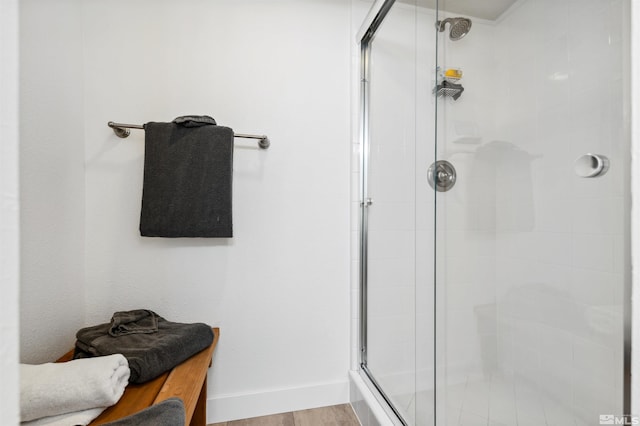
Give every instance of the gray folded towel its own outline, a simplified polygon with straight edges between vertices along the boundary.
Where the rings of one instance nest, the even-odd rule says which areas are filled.
[[[190,357],[211,345],[214,337],[213,331],[209,325],[201,323],[183,324],[168,321],[158,315],[157,319],[158,331],[154,333],[139,333],[120,335],[116,337],[109,334],[112,324],[107,323],[81,329],[76,334],[77,339],[74,352],[74,359],[115,354],[122,354],[127,359],[131,373],[129,383],[143,383],[153,379],[163,373],[170,370]]]
[[[199,127],[205,125],[217,125],[216,121],[211,117],[206,115],[202,116],[188,115],[190,116],[183,116],[175,118],[172,122],[178,124],[182,125],[186,127]]]
[[[109,334],[115,337],[129,334],[144,333],[154,333],[158,331],[158,315],[153,311],[142,309],[119,312],[114,313],[111,320],[111,326],[109,330]]]
[[[177,118],[173,123],[159,123],[151,122],[145,124],[145,149],[144,172],[140,230],[141,236],[156,237],[232,237],[232,196],[233,130],[227,127],[214,125],[216,121],[207,116],[186,116]]]
[[[105,424],[105,426],[184,426],[186,418],[184,404],[180,398],[170,398],[166,400],[151,406],[139,412],[121,419],[111,422]]]

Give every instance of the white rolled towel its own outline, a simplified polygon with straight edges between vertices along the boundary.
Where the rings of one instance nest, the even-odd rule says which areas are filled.
[[[20,423],[20,426],[84,426],[88,425],[106,409],[105,407],[101,407],[75,412],[40,418],[35,420]]]
[[[23,422],[45,417],[114,405],[121,397],[128,383],[130,371],[126,358],[120,354],[106,356],[80,359],[59,363],[49,363],[37,365],[20,364],[20,398],[21,418]]]

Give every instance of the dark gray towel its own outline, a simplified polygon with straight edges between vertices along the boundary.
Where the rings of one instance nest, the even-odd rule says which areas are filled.
[[[187,324],[170,322],[161,317],[157,317],[158,329],[157,333],[139,334],[129,334],[116,337],[109,335],[111,324],[107,323],[81,329],[77,332],[74,359],[96,356],[102,356],[121,353],[128,360],[131,373],[129,383],[142,383],[151,380],[181,363],[193,355],[210,346],[213,341],[213,331],[210,326],[202,323]]]
[[[179,123],[160,123],[152,122],[145,124],[145,148],[144,175],[140,230],[141,236],[156,237],[232,237],[232,195],[233,131],[229,128],[208,123],[210,117],[202,116],[178,117]]]
[[[184,426],[186,419],[184,404],[182,400],[178,398],[171,398],[151,406],[139,412],[121,419],[111,422],[105,424],[105,426]]]
[[[206,115],[202,116],[188,115],[190,116],[183,116],[175,118],[172,122],[178,124],[182,125],[186,127],[197,127],[205,125],[217,125],[216,121],[211,117]]]
[[[117,312],[113,314],[111,321],[111,326],[109,330],[109,334],[115,337],[129,334],[144,333],[154,333],[158,331],[158,315],[153,311],[142,309],[137,310]]]

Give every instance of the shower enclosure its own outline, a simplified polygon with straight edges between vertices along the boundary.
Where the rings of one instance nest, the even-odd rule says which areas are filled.
[[[360,32],[361,52],[360,275],[360,369],[363,377],[393,420],[405,425],[517,425],[522,426],[619,424],[630,410],[629,357],[630,228],[629,43],[629,0],[391,0],[375,2]]]

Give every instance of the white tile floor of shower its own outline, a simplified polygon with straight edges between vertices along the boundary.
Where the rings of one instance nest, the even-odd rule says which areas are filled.
[[[444,426],[589,426],[598,425],[598,415],[594,413],[579,412],[574,410],[571,404],[537,388],[534,384],[521,380],[516,384],[512,378],[506,379],[498,375],[493,375],[489,378],[475,377],[467,377],[459,383],[445,387],[446,413],[438,413],[438,423]],[[433,425],[433,391],[421,391],[416,394],[414,399],[411,395],[395,395],[394,399],[402,412],[409,413],[410,418],[415,414],[416,420],[410,419],[411,423],[420,426]]]

